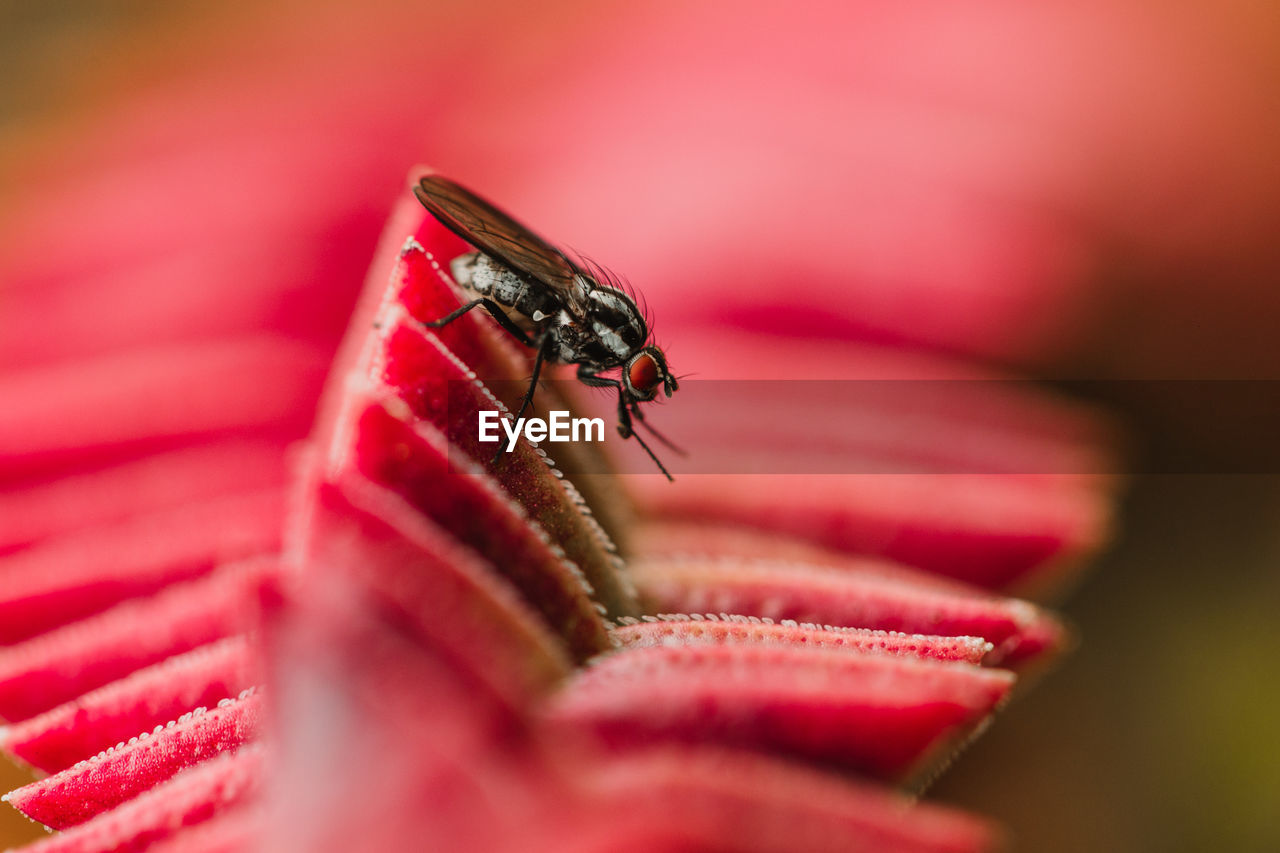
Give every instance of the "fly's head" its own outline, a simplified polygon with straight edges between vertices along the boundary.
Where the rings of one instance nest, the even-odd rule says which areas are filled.
[[[621,378],[625,396],[632,401],[645,402],[654,399],[661,388],[669,398],[678,388],[678,382],[669,370],[664,353],[655,345],[648,345],[636,352],[624,365]]]

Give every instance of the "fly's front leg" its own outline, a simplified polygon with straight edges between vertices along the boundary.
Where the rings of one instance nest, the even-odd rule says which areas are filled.
[[[622,392],[621,386],[619,386],[618,414],[619,422],[617,429],[619,433],[624,439],[629,438],[634,434],[632,422],[631,413],[627,405],[626,399]]]
[[[598,376],[590,366],[584,364],[579,366],[578,373],[578,379],[585,384],[592,387],[612,387],[618,390],[618,432],[625,439],[633,435],[631,415],[627,407],[621,380]]]
[[[551,346],[551,340],[549,335],[543,333],[536,342],[530,342],[531,345],[536,347],[536,353],[531,380],[513,420],[518,423],[525,413],[530,407],[536,391],[543,363]],[[501,443],[490,463],[491,467],[497,463],[502,454],[502,448]]]
[[[618,391],[618,422],[617,429],[622,438],[626,439],[634,437],[661,472],[669,481],[674,479],[641,436],[633,431],[633,423],[621,380],[596,375],[589,365],[579,365],[578,377],[584,384],[594,387],[615,387]],[[637,405],[636,415],[643,423],[643,418]]]

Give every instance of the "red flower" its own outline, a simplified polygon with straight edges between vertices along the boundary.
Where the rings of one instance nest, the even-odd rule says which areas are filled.
[[[204,477],[174,510],[155,508],[178,478],[254,459],[254,445],[173,453],[147,464],[164,473],[117,512],[82,498],[103,521],[30,544],[6,557],[10,645],[0,662],[0,712],[15,722],[5,740],[14,753],[53,775],[11,793],[10,803],[63,833],[47,849],[138,847],[197,824],[190,843],[216,845],[266,833],[272,849],[337,849],[363,844],[387,850],[426,836],[447,849],[607,848],[637,837],[663,849],[716,845],[759,850],[873,844],[882,849],[986,849],[994,837],[982,823],[842,779],[836,768],[891,782],[924,778],[973,734],[1007,695],[1015,670],[1040,664],[1062,644],[1061,628],[1039,609],[863,554],[876,552],[990,584],[1034,583],[1042,567],[1093,546],[1103,494],[1079,476],[808,476],[682,475],[676,484],[644,485],[641,523],[612,483],[588,472],[568,481],[527,443],[486,472],[489,451],[472,434],[478,409],[502,404],[474,380],[473,369],[499,389],[528,370],[525,356],[488,321],[473,314],[433,334],[414,321],[439,317],[458,303],[436,260],[458,253],[458,241],[407,198],[397,211],[335,367],[307,450],[300,454],[290,512],[282,513],[278,487],[258,492],[253,468],[215,490]],[[903,398],[881,401],[881,424],[916,423],[883,457],[915,465],[944,432],[966,422],[983,435],[1047,436],[1054,454],[1081,444],[1040,401],[981,394],[945,416],[900,411]],[[257,429],[258,391],[211,426],[190,400],[162,419],[142,408],[132,434],[152,445],[228,429],[238,438]],[[144,463],[132,462],[83,477],[81,494],[115,496],[124,483],[146,483]],[[243,617],[264,590],[271,690],[245,691],[261,678],[256,628]],[[890,437],[871,427],[825,457],[835,466]],[[259,781],[260,709],[266,697],[275,766]],[[693,418],[679,422],[696,455],[722,421]],[[977,457],[954,449],[930,466],[961,471]],[[776,445],[745,435],[729,452],[770,453]],[[987,509],[983,514],[929,502],[951,493]],[[196,364],[181,347],[168,388]],[[1018,514],[992,512],[1007,491],[1020,495]],[[232,561],[276,551],[285,529],[284,560]],[[1083,524],[1054,513],[1072,505],[1089,509]],[[783,433],[803,443],[803,426],[787,421]],[[627,562],[607,530],[630,540]],[[245,810],[263,788],[266,811]],[[119,442],[101,442],[95,456],[118,452]],[[493,790],[504,790],[502,813],[493,815]],[[777,347],[774,363],[803,363]],[[905,375],[925,362],[898,358]],[[750,346],[727,363],[743,368]]]
[[[413,157],[424,118],[406,118],[407,83],[445,66],[445,56],[404,51],[414,68],[392,85],[370,37],[359,51],[361,78],[327,115],[342,132],[302,144],[286,126],[326,99],[307,64],[294,113],[274,89],[245,97],[226,137],[209,135],[218,85],[179,86],[101,137],[107,169],[39,185],[4,262],[6,329],[0,436],[8,489],[0,498],[0,713],[9,750],[52,775],[14,793],[10,802],[52,826],[77,826],[47,844],[76,850],[155,842],[206,850],[266,836],[272,849],[398,848],[432,837],[450,849],[608,849],[622,838],[659,848],[817,849],[865,840],[875,849],[977,849],[998,835],[985,822],[929,805],[909,806],[893,788],[934,774],[1008,696],[1014,678],[1045,665],[1066,641],[1054,616],[1020,599],[1060,584],[1107,536],[1111,493],[1102,431],[1093,414],[935,352],[886,348],[885,339],[977,353],[1032,355],[1070,335],[1054,309],[1075,299],[1079,234],[996,207],[972,216],[963,192],[925,203],[925,189],[968,175],[973,164],[939,145],[916,152],[932,165],[914,185],[849,155],[849,175],[746,169],[731,155],[706,173],[654,141],[707,126],[646,128],[629,138],[701,192],[674,200],[628,194],[608,211],[550,187],[589,186],[601,175],[635,189],[636,175],[566,153],[559,168],[493,170],[490,184],[539,202],[584,245],[612,247],[650,302],[676,371],[696,373],[653,419],[693,452],[672,485],[651,474],[606,478],[596,458],[562,460],[563,478],[524,444],[490,472],[464,416],[493,402],[467,380],[472,369],[509,405],[505,382],[527,376],[526,354],[477,316],[433,334],[418,325],[457,304],[431,265],[462,250],[407,195],[392,214],[344,347],[334,354],[380,219],[390,171]],[[849,245],[833,245],[817,227],[846,215],[850,191],[892,205],[885,216],[849,213]],[[840,77],[793,107],[814,122],[855,82]],[[732,22],[690,13],[687,32],[745,37]],[[527,129],[562,107],[529,101],[509,119]],[[738,83],[779,105],[799,89],[772,90],[767,73]],[[861,144],[900,167],[899,131]],[[577,79],[564,103],[636,74]],[[605,147],[606,137],[575,126],[567,151]],[[429,115],[466,115],[481,108],[453,94]],[[812,144],[846,140],[853,130],[836,120]],[[482,138],[452,160],[488,165]],[[341,24],[321,15],[306,32],[331,35]],[[867,380],[857,399],[832,396],[850,380]],[[795,72],[821,78],[820,50]],[[92,226],[65,238],[68,212]],[[650,24],[635,45],[662,43]]]

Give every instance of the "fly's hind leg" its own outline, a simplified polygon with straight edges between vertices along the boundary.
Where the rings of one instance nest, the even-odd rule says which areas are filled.
[[[425,327],[432,328],[442,328],[477,307],[482,307],[510,334],[523,344],[532,348],[538,345],[529,335],[512,321],[497,302],[488,298],[478,298],[462,306],[438,320],[420,323]]]

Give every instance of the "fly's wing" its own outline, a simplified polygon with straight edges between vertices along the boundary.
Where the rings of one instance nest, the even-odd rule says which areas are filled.
[[[456,183],[435,173],[427,173],[413,188],[414,194],[433,216],[462,239],[514,270],[534,278],[551,289],[571,315],[581,316],[583,296],[577,283],[577,277],[583,274],[561,251],[489,202]]]

